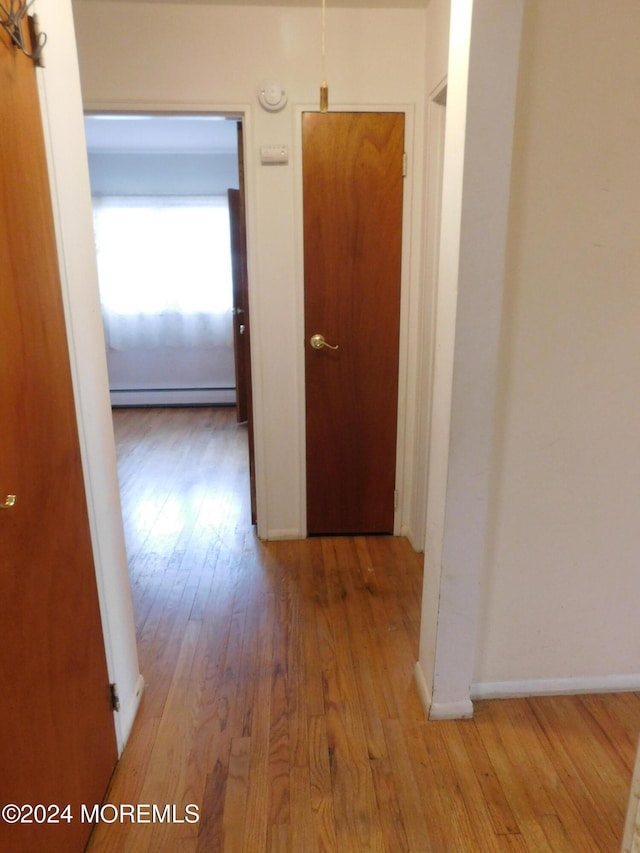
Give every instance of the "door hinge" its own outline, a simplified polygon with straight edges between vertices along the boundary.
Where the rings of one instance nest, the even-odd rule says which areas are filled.
[[[406,178],[408,171],[408,162],[407,153],[403,151],[402,170],[402,176]]]
[[[399,494],[398,490],[394,490],[394,509],[396,510],[398,509],[399,501]]]
[[[118,688],[116,683],[110,683],[109,687],[110,689],[110,696],[112,709],[117,712],[120,710],[120,701],[118,692]]]

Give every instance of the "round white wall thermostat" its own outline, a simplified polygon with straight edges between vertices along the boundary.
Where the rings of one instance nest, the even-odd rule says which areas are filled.
[[[287,97],[286,93],[281,85],[274,81],[267,81],[260,86],[259,95],[259,100],[264,109],[273,112],[281,110],[285,105],[287,101]]]

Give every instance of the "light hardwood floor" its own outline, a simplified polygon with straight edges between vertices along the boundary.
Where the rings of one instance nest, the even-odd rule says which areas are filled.
[[[639,694],[545,698],[477,702],[473,721],[427,722],[412,679],[418,644],[422,561],[403,539],[348,537],[260,543],[249,519],[246,433],[227,409],[117,410],[114,415],[141,669],[147,684],[139,715],[105,800],[110,804],[175,805],[178,820],[189,803],[198,807],[199,822],[100,824],[87,850],[141,853],[249,853],[360,853],[364,852],[469,853],[476,851],[552,851],[556,853],[612,853],[619,850],[640,719]]]

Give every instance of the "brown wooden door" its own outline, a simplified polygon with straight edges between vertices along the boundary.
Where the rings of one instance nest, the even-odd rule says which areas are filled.
[[[240,190],[230,188],[227,192],[229,210],[233,298],[233,320],[234,354],[236,389],[236,417],[239,424],[248,420],[248,392],[249,388],[248,375],[250,364],[247,299],[248,293],[246,270],[246,259],[243,218],[241,206]]]
[[[404,117],[402,113],[303,113],[303,152],[307,494],[307,522],[309,534],[393,533],[396,456],[403,185]],[[336,349],[311,347],[310,339],[319,333]]]
[[[231,189],[227,190],[230,222],[234,324],[233,322],[236,393],[236,411],[238,423],[248,421],[249,397],[251,392],[250,367],[248,284],[244,192],[244,148],[242,123],[238,122],[237,127],[239,189]]]
[[[0,849],[23,852],[55,850],[83,851],[91,826],[81,819],[80,804],[100,803],[117,758],[114,729],[79,448],[37,90],[32,62],[12,47],[4,30],[0,30],[0,339],[0,502],[8,505],[7,495],[16,495],[15,505],[0,508],[0,762],[0,804],[38,805],[37,812],[21,811],[29,823],[0,821]]]
[[[239,423],[247,422],[250,484],[251,519],[253,524],[257,522],[254,447],[251,362],[248,268],[247,258],[246,223],[244,181],[244,149],[242,123],[238,123],[238,147],[239,189],[228,189],[231,247],[233,295],[233,316],[234,352],[236,387],[236,416]]]

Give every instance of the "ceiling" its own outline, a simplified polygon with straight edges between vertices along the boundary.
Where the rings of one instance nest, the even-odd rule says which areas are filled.
[[[237,136],[236,120],[221,116],[199,115],[175,115],[171,116],[120,114],[101,114],[85,116],[85,129],[87,148],[91,153],[168,153],[215,153],[236,152]]]
[[[151,4],[172,3],[176,5],[202,5],[251,6],[315,7],[321,8],[322,0],[137,0],[137,2]],[[343,8],[425,8],[430,0],[327,0],[326,7]],[[74,4],[94,2],[94,0],[73,0]],[[106,2],[135,2],[135,0],[106,0]]]

